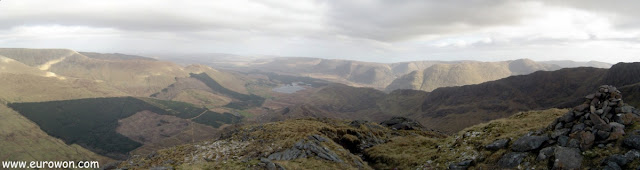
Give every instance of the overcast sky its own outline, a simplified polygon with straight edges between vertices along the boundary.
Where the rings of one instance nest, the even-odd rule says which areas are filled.
[[[152,53],[227,53],[245,55],[268,55],[334,58],[382,62],[393,62],[413,60],[469,60],[492,61],[528,58],[535,60],[571,60],[584,61],[595,60],[613,63],[624,61],[640,61],[640,1],[606,0],[527,1],[523,0],[357,0],[205,0],[199,1],[155,0],[0,0],[0,47],[47,48],[67,48],[79,51],[115,52],[135,54]]]

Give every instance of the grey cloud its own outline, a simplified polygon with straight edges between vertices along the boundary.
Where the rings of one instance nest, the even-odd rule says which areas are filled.
[[[263,5],[266,9],[262,11],[253,11],[249,8],[235,11],[238,6],[228,6],[221,1],[214,5],[209,2],[203,2],[199,5],[184,5],[177,1],[173,3],[158,3],[151,5],[129,4],[125,1],[111,1],[114,5],[103,7],[89,7],[84,10],[82,6],[76,7],[67,7],[75,1],[63,1],[58,4],[47,6],[19,7],[7,6],[16,4],[0,3],[0,8],[10,8],[8,14],[0,15],[0,29],[7,29],[18,26],[58,25],[71,26],[83,26],[103,28],[114,28],[125,31],[172,32],[190,32],[224,30],[275,32],[297,33],[308,32],[313,29],[317,29],[313,22],[306,18],[300,10],[282,3],[268,2],[250,2],[258,6]]]
[[[340,32],[347,35],[384,41],[391,41],[402,40],[417,36],[423,35],[444,34],[470,30],[493,26],[517,24],[522,19],[530,15],[528,11],[524,9],[527,2],[523,1],[495,0],[475,0],[471,1],[459,0],[433,1],[411,0],[400,0],[398,1],[360,1],[330,1],[330,19],[329,23],[337,27]]]
[[[608,16],[613,22],[616,27],[623,29],[636,29],[640,28],[640,22],[637,18],[640,14],[640,10],[637,9],[640,7],[640,1],[628,0],[605,0],[607,1],[599,0],[562,0],[558,1],[552,0],[543,1],[548,5],[559,6],[583,10],[594,12],[598,12]]]

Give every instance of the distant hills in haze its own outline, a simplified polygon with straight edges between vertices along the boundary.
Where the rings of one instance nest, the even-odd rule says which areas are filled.
[[[595,61],[584,62],[568,61],[543,61],[539,62],[528,59],[524,59],[495,62],[465,61],[416,61],[393,63],[381,63],[334,59],[328,59],[297,57],[246,57],[217,54],[210,58],[197,57],[191,62],[201,62],[212,66],[246,72],[252,70],[258,70],[298,76],[304,76],[336,82],[357,87],[369,87],[389,92],[398,89],[409,89],[431,91],[437,88],[475,84],[499,79],[514,75],[530,74],[536,71],[550,71],[565,68],[584,67],[609,68],[612,64]],[[183,61],[187,59],[179,59]]]

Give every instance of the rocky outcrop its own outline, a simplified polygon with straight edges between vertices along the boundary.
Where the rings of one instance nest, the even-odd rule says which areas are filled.
[[[404,117],[392,117],[391,119],[384,121],[380,123],[381,125],[389,127],[393,129],[400,130],[420,130],[424,128],[420,123],[414,120]]]
[[[268,159],[275,160],[295,160],[293,159],[312,157],[316,156],[323,159],[335,162],[343,162],[338,155],[320,143],[328,141],[327,139],[321,136],[317,135],[309,136],[307,140],[301,140],[294,144],[292,148],[287,149],[283,151],[274,153],[268,156]]]
[[[614,154],[607,157],[600,164],[601,168],[608,169],[623,169],[632,167],[626,167],[629,160],[637,159],[640,155],[638,151],[640,148],[640,135],[635,132],[627,135],[625,131],[626,126],[632,125],[640,119],[637,109],[628,105],[623,102],[621,92],[614,87],[608,85],[604,85],[599,87],[597,92],[584,97],[583,103],[571,109],[565,114],[557,119],[546,128],[528,134],[517,139],[511,144],[510,149],[513,151],[503,155],[497,164],[503,168],[514,168],[519,166],[526,155],[537,155],[536,161],[548,161],[551,169],[580,169],[584,168],[582,164],[585,156],[583,154],[597,146],[601,148],[615,146],[620,143],[627,148],[623,149],[631,149],[625,154]],[[498,150],[505,147],[501,147],[502,143],[509,143],[499,140],[484,147],[488,150]]]
[[[485,146],[486,149],[491,150],[498,150],[506,147],[510,140],[511,139],[505,138],[507,139],[499,139],[495,141],[490,144]]]

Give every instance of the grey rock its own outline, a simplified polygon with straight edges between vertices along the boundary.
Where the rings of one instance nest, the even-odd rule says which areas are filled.
[[[603,170],[622,170],[622,169],[619,165],[614,162],[606,162],[606,164],[603,168]]]
[[[626,126],[620,123],[615,122],[612,122],[608,124],[614,128],[617,128],[624,129],[625,127]]]
[[[153,167],[148,170],[174,170],[174,168],[172,167],[168,167],[161,166],[157,167]]]
[[[521,137],[512,144],[512,150],[518,152],[523,152],[538,149],[545,141],[549,139],[547,136],[525,136]]]
[[[589,118],[595,127],[596,129],[601,130],[608,131],[610,130],[610,126],[602,119],[598,116],[594,114],[590,114]]]
[[[610,132],[602,131],[598,131],[597,130],[596,135],[598,139],[602,139],[603,140],[608,138],[610,134]]]
[[[504,139],[499,139],[495,141],[490,144],[486,145],[485,148],[489,150],[498,150],[506,147],[510,140],[511,139],[506,138]]]
[[[591,99],[595,98],[595,94],[590,94],[584,97],[587,99]]]
[[[327,141],[323,137],[317,135],[313,136],[309,136],[309,139],[314,139],[307,141],[301,140],[293,145],[295,146],[280,152],[273,153],[267,157],[272,160],[292,160],[300,158],[305,158],[313,156],[317,156],[324,159],[335,162],[343,162],[336,153],[320,145],[320,141]]]
[[[417,130],[424,129],[424,126],[422,125],[418,122],[414,120],[404,117],[393,117],[389,120],[387,120],[380,123],[382,125],[393,128],[393,129],[402,130]]]
[[[327,139],[319,135],[314,134],[314,135],[309,136],[308,138],[311,140],[319,141],[320,142],[324,142],[328,141]]]
[[[353,127],[358,128],[362,125],[367,123],[369,121],[361,120],[355,120],[351,122],[350,123],[349,125]]]
[[[593,133],[585,131],[583,131],[579,133],[578,134],[580,144],[579,145],[581,150],[584,151],[588,150],[589,149],[593,146],[595,139],[595,135],[594,137]]]
[[[570,138],[567,136],[566,136],[562,135],[564,136],[559,136],[558,139],[558,144],[561,146],[567,146],[569,142]]]
[[[627,159],[631,160],[640,159],[640,151],[634,149],[632,150],[631,150],[624,154],[626,155],[624,155]]]
[[[157,152],[155,151],[151,152],[148,156],[147,154],[147,159],[151,159],[157,156]]]
[[[555,149],[554,156],[555,158],[553,166],[554,169],[577,169],[581,168],[581,164],[583,160],[583,158],[581,154],[579,149],[575,148],[562,147],[558,147]]]
[[[473,161],[474,160],[464,160],[466,161],[462,161],[457,163],[453,163],[449,165],[448,169],[453,170],[465,170],[467,169],[472,165]]]
[[[549,158],[554,154],[555,148],[553,147],[548,147],[541,149],[536,159],[538,161],[540,161],[545,160]]]
[[[627,105],[626,106],[620,107],[620,112],[623,113],[634,113],[632,112],[636,109],[634,107]]]
[[[624,166],[628,163],[629,163],[630,160],[626,157],[622,155],[618,154],[615,154],[610,156],[606,158],[605,158],[604,162],[614,162],[618,165],[623,167]]]
[[[551,134],[551,138],[555,139],[559,137],[560,136],[564,135],[568,135],[571,130],[566,128],[562,128],[564,129],[560,129],[554,130]]]
[[[171,159],[165,161],[163,161],[162,164],[167,165],[175,164],[177,162],[175,160]]]
[[[572,133],[583,130],[585,129],[585,125],[584,123],[580,123],[575,125],[572,127],[570,134],[571,133]]]
[[[561,117],[560,116],[560,121],[567,123],[567,122],[571,122],[575,120],[574,115],[572,111],[570,111],[566,113]]]
[[[640,150],[640,135],[631,135],[629,136],[623,140],[623,144],[629,147]]]
[[[527,152],[510,152],[500,157],[502,158],[498,161],[498,165],[502,168],[514,168],[518,166],[524,159],[528,154]]]
[[[570,139],[568,144],[567,147],[575,148],[579,148],[580,146],[580,141],[576,139]]]
[[[565,126],[564,125],[562,122],[558,122],[555,126],[554,129],[556,130],[561,129]]]
[[[579,117],[583,116],[585,113],[581,111],[574,111],[574,116]]]

